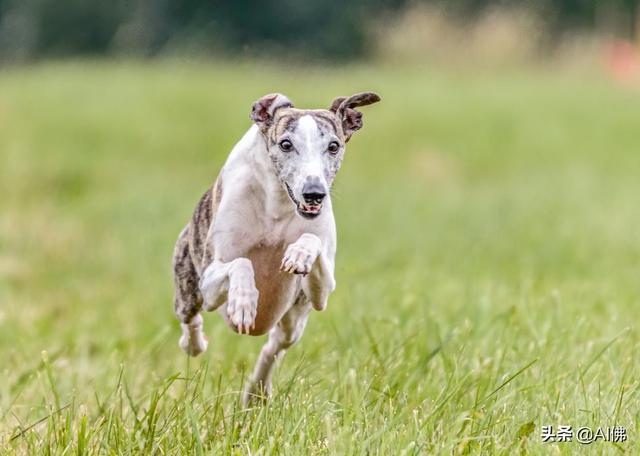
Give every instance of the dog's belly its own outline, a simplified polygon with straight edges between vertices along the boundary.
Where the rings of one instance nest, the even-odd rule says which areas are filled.
[[[245,257],[250,259],[254,268],[256,287],[259,293],[257,312],[254,327],[249,333],[256,336],[265,334],[273,327],[292,306],[301,291],[300,283],[301,277],[280,271],[280,266],[285,250],[285,244],[264,246],[260,245],[249,250]],[[236,332],[236,327],[230,322],[227,316],[226,309],[221,309],[227,323]]]

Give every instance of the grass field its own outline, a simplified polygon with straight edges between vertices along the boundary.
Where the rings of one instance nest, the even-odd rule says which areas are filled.
[[[165,62],[145,64],[96,62],[39,65],[0,71],[0,451],[9,454],[475,454],[640,454],[640,333],[640,92],[614,86],[603,78],[539,69],[500,72],[377,67],[291,69],[273,66]],[[178,349],[179,326],[173,315],[170,261],[175,239],[236,140],[248,127],[251,101],[274,90],[286,93],[300,106],[327,107],[334,96],[372,89],[384,97],[380,104],[365,108],[365,128],[353,138],[333,195],[338,227],[337,287],[326,312],[312,314],[303,339],[289,353],[275,379],[275,395],[269,405],[245,411],[238,405],[239,392],[264,339],[233,335],[216,314],[204,316],[210,350],[192,361]],[[606,427],[626,426],[627,442],[541,443],[541,426]]]

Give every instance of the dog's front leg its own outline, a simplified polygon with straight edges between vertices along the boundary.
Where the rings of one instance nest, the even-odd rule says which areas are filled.
[[[302,287],[305,294],[311,302],[313,308],[320,311],[326,309],[328,297],[335,288],[335,282],[333,272],[334,268],[333,263],[325,249],[323,243],[319,237],[310,233],[303,233],[298,240],[287,248],[282,262],[281,269],[288,273],[305,275],[302,281]]]
[[[231,322],[235,325],[239,333],[248,333],[255,323],[258,299],[259,294],[255,284],[254,271],[251,261],[246,258],[237,258],[227,263],[215,260],[205,270],[200,284],[200,288],[204,301],[204,308],[209,311],[215,310],[227,301],[227,313]]]

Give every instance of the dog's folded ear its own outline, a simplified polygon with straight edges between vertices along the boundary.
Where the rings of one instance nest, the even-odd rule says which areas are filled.
[[[362,113],[353,108],[369,105],[382,100],[377,94],[370,92],[363,92],[347,97],[338,97],[333,101],[329,110],[335,113],[342,123],[342,126],[347,142],[354,132],[363,127],[362,117]]]
[[[264,129],[269,126],[274,117],[275,113],[278,109],[293,106],[292,102],[284,95],[279,93],[272,93],[264,96],[258,100],[253,105],[250,117],[257,125]]]

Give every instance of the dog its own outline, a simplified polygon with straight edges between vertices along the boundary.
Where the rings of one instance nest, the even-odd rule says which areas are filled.
[[[266,95],[254,103],[250,118],[255,122],[232,150],[213,186],[202,196],[189,223],[180,234],[176,244],[173,259],[175,290],[174,307],[182,329],[179,345],[189,356],[196,356],[207,349],[208,340],[203,331],[202,311],[218,310],[230,327],[238,333],[256,336],[268,333],[268,340],[262,349],[253,372],[242,395],[245,406],[255,398],[267,398],[271,392],[271,380],[275,363],[302,336],[310,310],[324,311],[329,295],[335,290],[334,263],[336,248],[336,229],[329,192],[344,156],[346,144],[354,133],[362,127],[362,113],[354,109],[380,101],[379,95],[368,92],[336,98],[329,109],[304,110],[295,108],[287,97],[279,93]]]

